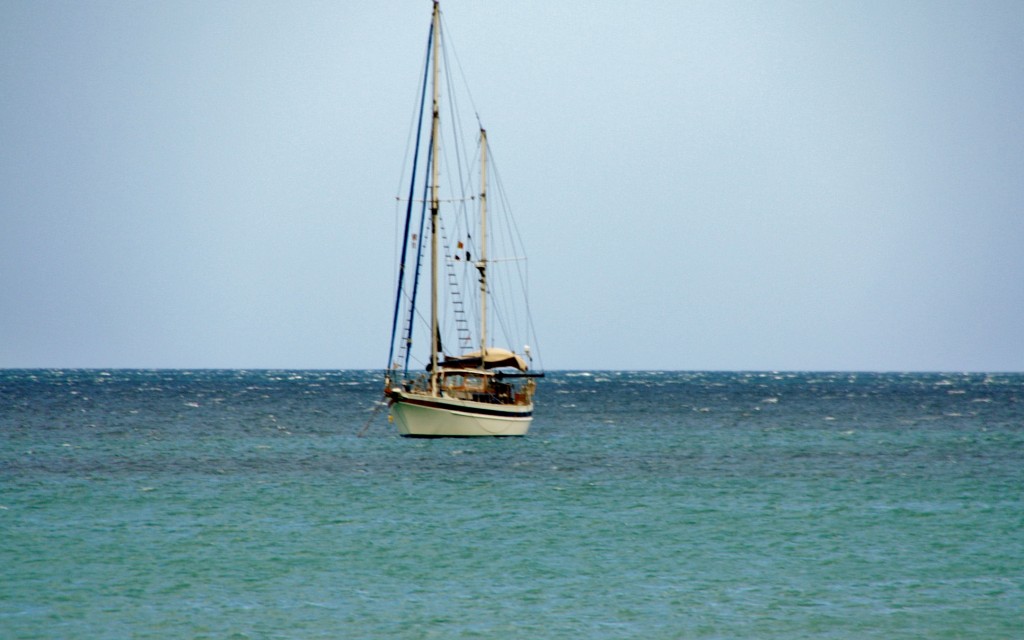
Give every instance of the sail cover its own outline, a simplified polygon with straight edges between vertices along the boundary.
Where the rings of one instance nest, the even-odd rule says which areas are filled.
[[[481,351],[475,351],[459,357],[446,357],[440,365],[446,368],[478,368],[491,369],[509,367],[525,372],[528,368],[522,357],[508,350],[499,348],[489,348],[481,355]]]

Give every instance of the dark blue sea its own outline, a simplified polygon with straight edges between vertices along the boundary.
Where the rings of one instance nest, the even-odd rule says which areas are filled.
[[[986,638],[1024,638],[1024,374],[557,372],[540,381],[533,427],[525,439],[400,439],[379,408],[381,375],[367,371],[250,371],[0,370],[0,637],[7,638],[752,638]]]

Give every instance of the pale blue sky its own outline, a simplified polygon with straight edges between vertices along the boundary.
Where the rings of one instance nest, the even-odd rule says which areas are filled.
[[[632,2],[620,0],[488,2],[449,0],[441,5],[530,253],[534,319],[546,368],[885,370],[1024,370],[1024,2]],[[0,15],[0,367],[171,367],[344,368],[382,367],[387,358],[393,280],[394,204],[430,16],[430,0],[382,2],[3,2]]]

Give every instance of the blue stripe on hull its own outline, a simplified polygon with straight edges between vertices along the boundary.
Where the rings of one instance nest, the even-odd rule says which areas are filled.
[[[458,404],[458,405],[403,396],[397,401],[402,403],[473,415],[480,415],[497,417],[516,418],[532,418],[532,410],[528,411],[511,411],[499,409],[494,409],[477,405],[469,406]]]

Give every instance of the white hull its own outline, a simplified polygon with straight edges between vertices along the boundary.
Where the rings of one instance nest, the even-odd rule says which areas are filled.
[[[426,395],[393,391],[391,413],[401,436],[424,437],[522,436],[526,434],[532,421],[532,405],[504,405],[449,398],[438,398]]]

